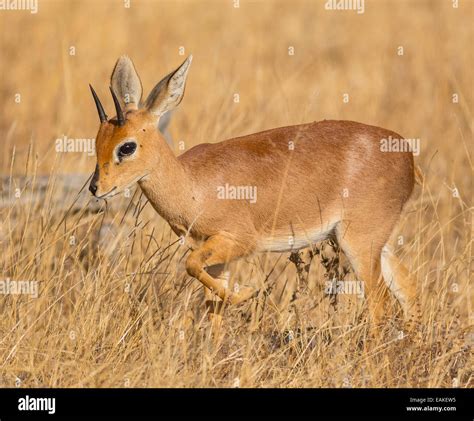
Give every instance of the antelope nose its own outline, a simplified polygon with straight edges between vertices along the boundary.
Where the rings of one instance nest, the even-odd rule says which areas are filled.
[[[95,196],[98,189],[97,184],[97,182],[99,178],[99,167],[97,163],[95,169],[95,170],[92,176],[92,177],[89,188],[90,192]]]
[[[95,196],[95,195],[97,191],[97,185],[93,182],[91,182],[89,188],[90,192]]]

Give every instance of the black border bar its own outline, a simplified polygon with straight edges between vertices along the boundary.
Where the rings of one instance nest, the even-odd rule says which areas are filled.
[[[255,419],[279,419],[298,420],[327,419],[424,419],[428,420],[461,419],[472,420],[474,413],[474,394],[472,389],[32,389],[0,389],[0,421],[23,419],[105,419],[109,418],[138,420],[145,419],[189,420],[202,419],[238,419],[242,420]],[[19,398],[55,398],[55,414],[49,414],[44,411],[19,411]],[[442,412],[424,409],[426,407],[443,407]],[[422,407],[422,409],[408,411],[406,407]]]

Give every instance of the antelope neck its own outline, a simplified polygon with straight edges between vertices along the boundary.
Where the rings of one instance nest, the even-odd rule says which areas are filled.
[[[195,217],[195,211],[197,208],[197,203],[193,189],[193,182],[191,177],[182,164],[174,155],[170,149],[166,146],[166,152],[160,154],[160,159],[151,172],[139,182],[140,187],[156,211],[172,226],[179,226],[188,229]]]

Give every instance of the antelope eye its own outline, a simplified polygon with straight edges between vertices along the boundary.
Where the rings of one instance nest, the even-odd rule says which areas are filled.
[[[118,155],[119,159],[132,154],[135,152],[137,145],[135,142],[127,142],[120,146],[120,147],[118,151]]]

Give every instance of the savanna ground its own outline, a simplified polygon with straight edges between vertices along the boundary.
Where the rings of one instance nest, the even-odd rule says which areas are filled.
[[[38,294],[0,294],[0,382],[1,386],[58,387],[234,387],[472,387],[473,310],[469,271],[472,257],[472,137],[473,1],[460,0],[457,9],[451,0],[422,1],[366,0],[364,13],[325,10],[324,1],[242,1],[237,9],[232,1],[132,1],[130,9],[121,1],[39,1],[39,12],[0,11],[1,172],[0,255],[1,281],[28,281],[38,286]],[[94,139],[99,121],[87,84],[92,82],[108,111],[113,108],[107,85],[116,58],[125,53],[133,58],[147,92],[191,52],[194,56],[184,99],[170,126],[177,154],[201,142],[212,142],[269,128],[324,119],[348,119],[389,128],[409,138],[420,138],[421,150],[415,161],[425,175],[423,185],[417,186],[400,223],[393,247],[417,279],[423,317],[415,332],[408,335],[398,318],[390,317],[381,339],[370,338],[362,300],[353,294],[326,295],[324,288],[329,277],[316,253],[308,272],[302,272],[300,281],[288,255],[260,255],[232,265],[231,270],[242,284],[269,281],[275,285],[271,296],[226,311],[223,332],[217,338],[210,335],[202,287],[184,272],[187,251],[138,191],[102,204],[92,199],[88,191],[79,192],[95,167],[95,157],[81,151],[57,152],[56,138]],[[318,246],[324,256],[334,259],[328,243]],[[397,304],[392,300],[392,314],[398,313]]]

